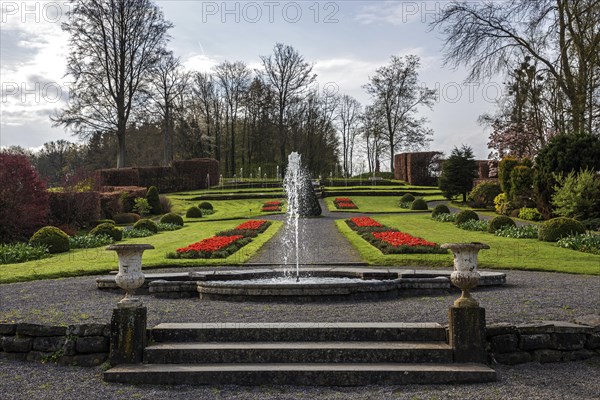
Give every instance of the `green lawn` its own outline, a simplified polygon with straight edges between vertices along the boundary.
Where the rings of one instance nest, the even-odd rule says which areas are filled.
[[[391,216],[386,215],[372,217],[383,224],[425,239],[439,243],[454,242],[469,242],[473,241],[482,242],[490,245],[491,249],[479,252],[479,265],[484,268],[517,269],[600,275],[600,256],[557,247],[554,243],[541,242],[535,239],[515,239],[498,237],[490,233],[466,231],[458,228],[451,223],[443,223],[432,220],[429,214],[407,214]],[[444,267],[452,267],[452,255],[422,254],[398,255],[384,255],[378,250],[349,228],[343,220],[336,221],[338,228],[359,251],[364,259],[372,265],[382,265]]]
[[[357,210],[341,210],[336,208],[333,202],[337,196],[327,197],[324,200],[326,205],[330,211],[335,212],[375,213],[393,213],[420,212],[398,207],[399,197],[393,196],[351,196],[338,196],[341,197],[348,197],[360,208]],[[444,198],[440,195],[432,195],[430,196],[423,196],[426,201],[440,200]],[[423,212],[431,212],[429,211],[420,211]]]
[[[245,218],[258,218],[262,215],[276,214],[278,213],[268,213],[260,211],[263,205],[266,201],[282,200],[277,198],[271,198],[269,199],[213,200],[207,201],[213,205],[215,213],[199,219],[193,219],[193,221],[200,220],[219,220]],[[198,206],[202,201],[192,201],[184,197],[180,197],[176,195],[168,195],[173,205],[172,211],[184,215],[187,209],[192,206]]]
[[[189,222],[180,230],[168,232],[163,232],[147,238],[127,239],[118,243],[147,243],[155,246],[155,250],[149,250],[144,253],[143,260],[144,268],[155,268],[167,266],[208,266],[241,264],[245,262],[267,241],[279,230],[283,223],[276,221],[265,231],[237,252],[224,259],[165,259],[166,253],[208,237],[219,231],[233,228],[245,220],[211,221],[207,219],[194,222]],[[24,263],[0,265],[0,283],[5,283],[74,276],[102,274],[117,269],[118,262],[115,251],[106,251],[104,247],[92,249],[78,249],[65,253],[54,255],[49,258]]]

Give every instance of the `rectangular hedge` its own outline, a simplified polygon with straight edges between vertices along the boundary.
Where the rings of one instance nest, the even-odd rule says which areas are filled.
[[[78,227],[87,227],[94,221],[100,219],[101,213],[101,204],[100,193],[95,191],[88,191],[84,192],[49,192],[50,208],[50,223],[57,225],[66,225]]]
[[[217,160],[206,158],[199,158],[190,160],[174,161],[172,167],[141,167],[99,170],[98,173],[101,184],[107,186],[142,186],[146,187],[155,186],[163,193],[179,191],[203,189],[208,187],[207,175],[211,186],[219,184],[219,164]]]

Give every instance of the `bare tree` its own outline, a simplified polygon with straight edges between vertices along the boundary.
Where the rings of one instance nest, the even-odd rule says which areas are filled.
[[[173,128],[175,117],[175,113],[183,108],[183,104],[182,98],[188,88],[191,73],[183,71],[179,58],[175,58],[171,52],[165,52],[157,63],[152,72],[152,83],[153,89],[150,93],[159,111],[163,121],[163,165],[169,165],[173,159]]]
[[[343,95],[340,99],[340,103],[337,116],[338,118],[338,125],[342,140],[342,166],[346,177],[351,176],[353,171],[353,155],[355,140],[358,134],[361,115],[361,105],[356,99],[348,95]]]
[[[218,104],[218,98],[216,84],[212,75],[207,73],[197,73],[194,75],[193,98],[193,103],[200,111],[204,119],[208,139],[214,141],[214,156],[217,160],[221,161],[220,146],[220,135],[216,128],[216,122],[219,112],[218,107],[214,106]]]
[[[600,26],[600,2],[596,0],[512,0],[504,2],[488,1],[484,3],[452,2],[432,25],[432,28],[440,28],[445,37],[445,62],[452,66],[465,65],[471,69],[469,80],[488,78],[499,72],[505,72],[525,54],[539,65],[540,71],[554,80],[567,100],[564,112],[569,115],[567,126],[562,127],[577,133],[584,130],[593,131],[598,125],[599,114],[594,105],[594,97],[597,101],[599,79]]]
[[[302,94],[310,84],[316,80],[316,75],[312,74],[312,66],[303,60],[305,59],[291,46],[277,43],[273,50],[273,55],[265,56],[261,56],[264,69],[263,79],[273,88],[276,94],[276,99],[278,110],[278,122],[277,120],[280,157],[280,162],[285,165],[287,158],[287,136],[284,121],[285,114],[293,98]]]
[[[162,11],[149,0],[75,0],[71,9],[68,22],[63,25],[63,29],[70,34],[70,53],[67,64],[67,73],[75,78],[70,90],[70,99],[68,107],[52,117],[54,124],[73,128],[80,136],[87,137],[97,131],[113,132],[118,140],[117,168],[125,167],[126,161],[126,151],[125,140],[127,124],[132,113],[136,98],[155,64],[167,40],[167,31],[173,24],[164,20]]]
[[[433,134],[432,130],[426,127],[427,118],[417,118],[417,111],[420,106],[432,107],[436,95],[435,91],[419,84],[418,79],[418,70],[420,66],[419,56],[409,55],[404,58],[392,56],[390,64],[377,69],[376,73],[364,87],[374,100],[374,106],[379,107],[386,123],[386,129],[383,133],[388,143],[390,154],[390,172],[394,170],[393,160],[395,151],[401,149],[417,149],[424,146],[430,140],[429,136]]]
[[[369,169],[369,173],[379,172],[380,160],[380,155],[385,149],[385,143],[383,139],[385,128],[385,120],[380,109],[371,105],[365,108],[365,112],[362,116],[362,123],[361,128],[363,136],[365,140],[365,144]]]
[[[250,84],[251,72],[242,61],[233,62],[225,61],[215,67],[216,76],[223,91],[224,97],[227,107],[226,115],[229,121],[229,139],[228,143],[229,147],[229,172],[233,175],[236,169],[236,157],[235,153],[236,145],[236,125],[238,112],[246,92]]]

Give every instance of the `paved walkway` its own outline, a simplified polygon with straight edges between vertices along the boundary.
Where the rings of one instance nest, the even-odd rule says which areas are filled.
[[[302,245],[300,251],[300,264],[324,265],[342,263],[358,263],[362,261],[359,253],[338,230],[335,224],[335,220],[358,216],[354,213],[333,213],[328,210],[323,200],[319,199],[322,211],[322,217],[300,219],[300,236]],[[283,264],[286,247],[286,230],[284,226],[273,238],[262,247],[260,251],[249,260],[249,264]],[[287,215],[275,215],[264,218],[274,220],[285,220]],[[292,251],[287,252],[291,255],[296,254]],[[295,263],[295,259],[287,263]]]

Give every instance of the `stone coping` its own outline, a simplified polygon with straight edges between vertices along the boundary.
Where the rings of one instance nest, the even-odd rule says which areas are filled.
[[[314,267],[302,268],[301,272],[306,275],[313,274],[317,275],[326,273],[327,276],[346,276],[367,279],[408,279],[412,280],[425,279],[434,279],[450,281],[451,270],[437,270],[394,268],[370,268],[348,267]],[[244,276],[254,276],[273,273],[281,273],[281,268],[261,268],[226,270],[219,269],[190,272],[145,273],[146,280],[143,287],[148,287],[151,281],[173,281],[177,282],[192,281],[230,280],[239,279]],[[480,271],[480,281],[478,286],[497,286],[506,284],[506,274],[501,272],[487,271]],[[102,289],[118,288],[113,274],[96,278],[97,288]]]

